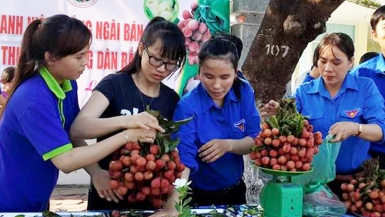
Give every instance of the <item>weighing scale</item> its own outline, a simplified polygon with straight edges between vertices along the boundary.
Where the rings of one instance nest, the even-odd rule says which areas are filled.
[[[294,176],[303,174],[312,171],[301,171],[297,172],[279,171],[260,167],[263,172],[273,175],[273,179],[267,183],[266,183],[261,192],[260,197],[260,201],[261,205],[264,210],[264,217],[302,217],[303,201],[303,188],[291,182],[291,177]]]

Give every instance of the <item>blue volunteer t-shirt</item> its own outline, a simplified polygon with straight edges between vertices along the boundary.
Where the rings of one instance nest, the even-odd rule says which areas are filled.
[[[297,109],[302,115],[309,117],[309,122],[314,125],[314,131],[321,131],[324,137],[326,137],[331,126],[337,122],[346,121],[367,124],[378,124],[382,129],[384,136],[385,123],[384,101],[373,81],[367,78],[358,77],[348,74],[341,87],[340,92],[332,99],[324,85],[322,78],[319,78],[307,83],[302,84],[296,91]],[[336,162],[336,171],[341,174],[346,173],[350,173],[359,168],[364,161],[371,157],[368,153],[371,143],[353,135],[341,143],[341,147]],[[385,139],[385,137],[383,137],[382,143]]]
[[[77,103],[77,86],[75,81],[64,81],[61,86],[56,81],[46,69],[42,68],[40,71],[20,85],[10,99],[0,123],[0,212],[39,212],[45,210],[49,202],[50,196],[57,182],[59,172],[50,159],[73,148],[69,138],[69,130],[72,123],[79,111],[79,107]]]
[[[253,90],[247,82],[240,79],[240,99],[238,99],[233,88],[230,89],[229,93],[225,96],[224,103],[222,108],[217,106],[208,94],[201,83],[194,89],[185,95],[178,104],[174,116],[174,120],[181,120],[186,118],[193,117],[188,123],[181,125],[179,132],[176,136],[180,137],[180,143],[177,147],[181,156],[181,160],[187,167],[191,169],[190,179],[192,180],[192,187],[210,191],[217,190],[232,186],[240,180],[244,171],[243,156],[231,153],[227,153],[216,161],[212,163],[203,162],[198,155],[198,149],[211,140],[216,139],[241,139],[247,136],[255,138],[260,129],[260,118],[255,105]]]
[[[385,97],[385,60],[382,54],[377,56],[359,65],[354,69],[353,69],[351,73],[357,76],[363,77],[367,77],[373,79],[374,82],[378,88],[380,93],[384,99]],[[371,149],[378,152],[385,153],[385,143],[381,143],[373,142],[371,146]]]

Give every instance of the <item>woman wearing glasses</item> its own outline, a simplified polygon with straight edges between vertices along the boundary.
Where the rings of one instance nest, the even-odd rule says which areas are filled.
[[[98,138],[98,141],[102,140],[125,129],[140,128],[163,131],[154,117],[145,111],[147,106],[153,110],[158,110],[166,119],[172,119],[175,107],[179,99],[178,94],[172,89],[161,83],[162,80],[179,69],[185,58],[186,54],[183,32],[174,24],[159,17],[154,17],[149,23],[144,31],[133,60],[125,67],[115,74],[111,74],[105,77],[95,88],[89,100],[85,105],[75,120],[71,128],[71,136],[75,139],[89,139]],[[123,201],[110,189],[108,169],[109,163],[112,159],[111,155],[98,162],[103,171],[105,179],[97,179],[92,180],[92,186],[89,193],[88,210],[124,209],[133,208],[152,208],[146,205],[143,207],[134,207],[126,201]]]

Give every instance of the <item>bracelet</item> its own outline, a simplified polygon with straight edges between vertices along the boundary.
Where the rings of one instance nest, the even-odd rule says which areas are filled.
[[[361,125],[359,122],[358,127],[358,133],[355,135],[358,136],[362,133],[363,129],[362,123]]]
[[[129,142],[129,138],[127,133],[126,130],[123,130],[123,131],[126,141],[127,144]]]

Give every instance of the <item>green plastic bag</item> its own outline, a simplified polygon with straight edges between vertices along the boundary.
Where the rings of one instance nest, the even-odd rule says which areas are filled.
[[[318,217],[325,216],[342,216],[346,211],[346,205],[330,190],[326,184],[327,183],[335,179],[336,173],[336,169],[335,162],[342,142],[334,143],[329,142],[333,137],[329,134],[324,140],[323,144],[319,148],[319,152],[314,157],[312,164],[312,172],[297,176],[292,177],[292,182],[301,185],[304,191],[303,206],[303,215],[306,216]]]
[[[320,185],[325,184],[335,179],[336,173],[336,168],[335,163],[341,144],[340,142],[336,143],[331,143],[332,136],[328,135],[324,140],[323,144],[319,145],[319,152],[314,156],[312,164],[312,172],[306,173],[302,175],[292,177],[292,182],[299,185],[302,185],[305,193],[308,192],[312,192],[312,189],[316,189]]]
[[[325,183],[324,185],[320,185],[310,193],[305,193],[303,200],[303,216],[319,217],[332,216],[342,216],[346,213],[347,209],[344,203],[340,201],[340,200],[329,188]]]
[[[208,27],[212,36],[220,32],[230,32],[230,0],[200,0],[196,11],[194,15],[194,19],[204,22]]]

